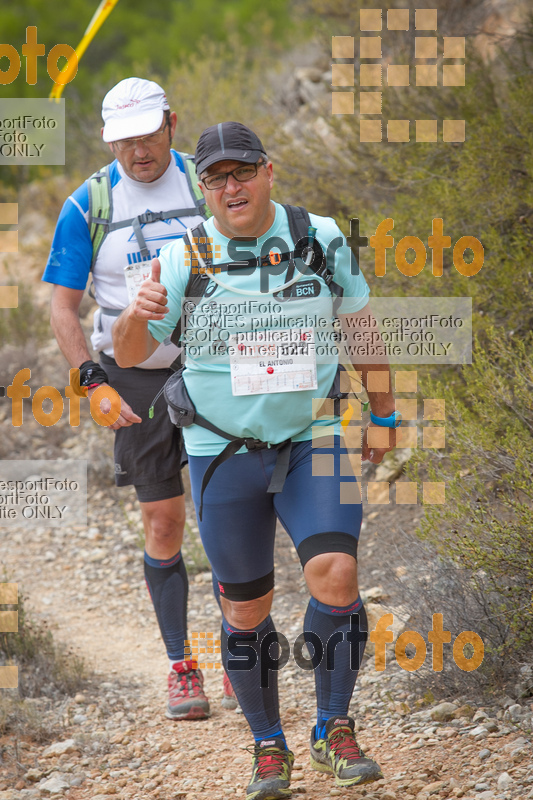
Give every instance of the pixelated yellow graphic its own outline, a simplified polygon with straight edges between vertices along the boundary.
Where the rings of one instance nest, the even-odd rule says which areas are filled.
[[[387,124],[387,137],[389,142],[408,142],[410,135],[410,125],[409,120],[389,120]]]
[[[0,286],[0,308],[18,308],[18,286]]]
[[[213,237],[193,237],[192,244],[185,244],[184,260],[185,266],[191,268],[192,274],[203,274],[207,271],[205,267],[201,265],[200,257],[211,261],[215,258],[221,258],[221,248],[218,244],[213,246]],[[221,273],[220,267],[212,267],[208,270],[215,273]],[[202,253],[199,252],[198,245],[202,245]]]
[[[376,114],[381,115],[382,111],[382,92],[369,92],[360,92],[360,114]]]
[[[436,142],[438,134],[438,125],[437,120],[416,120],[416,142]]]
[[[19,248],[18,231],[6,231],[0,230],[0,253],[18,253]],[[0,203],[0,225],[18,225],[18,203]],[[9,294],[6,305],[2,304],[4,299],[3,292],[0,295],[0,308],[16,308],[17,306],[12,305],[12,301],[13,293]],[[16,286],[1,286],[0,290],[4,289],[16,289]]]
[[[363,142],[378,142],[382,141],[382,120],[372,120],[360,119],[360,140]]]
[[[335,430],[333,426],[313,425],[312,436],[314,452],[312,456],[312,475],[318,477],[336,476],[349,478],[362,476],[362,464],[361,460],[363,431],[362,418],[363,404],[356,395],[362,391],[361,373],[348,368],[341,376],[341,391],[349,394],[346,399],[335,401],[330,398],[314,398],[313,403],[313,420],[328,420],[339,414],[344,437],[340,449],[335,441]],[[395,484],[395,492],[391,494],[389,481],[368,481],[366,488],[366,499],[369,505],[395,503],[400,504],[417,504],[419,497],[417,483],[399,480]],[[426,425],[425,423],[445,421],[445,400],[437,398],[423,399],[422,447],[429,449],[442,449],[446,447],[445,426]],[[414,449],[418,447],[418,426],[419,404],[416,397],[396,397],[396,410],[402,414],[402,426],[396,429],[396,449]],[[395,394],[415,394],[418,390],[418,371],[398,370],[394,375]],[[423,503],[445,503],[445,483],[423,482],[421,495]],[[372,392],[389,392],[389,373],[379,370],[367,372],[367,391]],[[389,443],[390,428],[373,426],[368,429],[367,438],[369,448],[386,448]],[[358,484],[352,481],[340,482],[340,504],[361,503],[361,492]]]
[[[379,449],[389,447],[389,436],[390,428],[386,427],[370,427],[367,432],[367,440],[369,448],[374,448]]]
[[[354,92],[337,92],[332,94],[332,114],[354,114]]]
[[[437,30],[437,9],[416,9],[415,14],[415,30]]]
[[[437,86],[437,65],[416,65],[416,86]]]
[[[444,142],[465,142],[465,120],[387,120],[374,118],[382,115],[382,92],[367,92],[366,87],[405,87],[413,84],[417,87],[465,86],[465,75],[466,37],[437,36],[438,9],[391,9],[386,12],[386,32],[409,31],[414,21],[414,64],[382,64],[384,48],[390,41],[390,36],[382,37],[384,9],[360,9],[359,66],[359,85],[363,90],[359,92],[360,142],[381,142],[385,132],[388,143],[409,142],[411,137],[410,122],[415,122],[415,142],[437,142],[440,130]],[[355,36],[332,36],[332,58],[344,63],[332,63],[332,115],[352,115],[356,112],[355,91],[335,91],[337,87],[356,87]],[[364,115],[374,115],[368,120]]]
[[[385,371],[375,371],[369,371],[367,374],[367,392],[389,392],[389,374]]]
[[[409,30],[409,9],[390,9],[387,13],[387,26],[388,30]]]
[[[382,9],[361,9],[360,14],[360,31],[380,31],[382,28]]]
[[[361,453],[363,429],[361,424],[362,414],[361,401],[355,395],[363,390],[361,374],[352,369],[340,372],[340,390],[349,396],[337,402],[330,398],[317,398],[313,400],[313,419],[327,419],[339,414],[344,435],[344,440],[340,455],[336,447],[333,427],[318,425],[312,427],[313,447],[320,448],[321,452],[312,454],[312,474],[319,476],[333,476],[337,472],[343,477],[362,476]],[[361,504],[360,490],[357,484],[352,482],[341,482],[339,499],[342,504]],[[326,448],[330,453],[322,452]]]
[[[348,36],[332,36],[332,54],[333,58],[342,58],[353,59],[355,51],[354,44],[354,37]]]
[[[420,59],[437,59],[437,49],[438,41],[437,37],[421,36],[417,36],[415,39],[415,58]]]
[[[395,498],[396,504],[417,504],[418,500],[418,488],[416,482],[402,481],[397,481],[395,484],[396,497]]]
[[[416,426],[402,426],[396,430],[396,449],[402,449],[404,448],[413,449],[417,447],[418,433]]]
[[[367,485],[367,500],[369,504],[390,504],[389,495],[390,485],[388,481],[369,481]]]
[[[397,371],[395,374],[395,391],[405,393],[409,392],[413,393],[417,392],[418,388],[417,371]]]
[[[334,64],[332,67],[332,85],[344,87],[349,86],[354,86],[355,81],[354,66],[350,64]]]
[[[380,59],[382,56],[382,42],[381,37],[371,36],[373,37],[360,37],[360,57],[367,59]]]
[[[418,404],[416,399],[406,398],[397,398],[396,403],[396,410],[402,414],[402,422],[412,421],[416,421],[418,416]]]
[[[424,420],[445,420],[445,403],[444,399],[424,399]]]
[[[423,448],[430,448],[441,449],[445,448],[445,426],[436,427],[424,426],[423,431]],[[433,398],[424,400],[424,404],[423,417],[424,421],[445,421],[445,403],[444,399],[437,399]]]
[[[0,666],[0,689],[17,688],[18,684],[18,667],[14,666]],[[14,610],[5,610],[0,612],[0,633],[18,632],[18,611]],[[18,585],[13,583],[0,583],[0,604],[6,604],[13,605],[18,603]]]
[[[448,142],[464,142],[466,138],[466,125],[464,120],[443,120],[443,141]]]
[[[423,482],[423,500],[424,504],[445,504],[445,486],[444,482]]]
[[[214,639],[214,632],[191,632],[190,639],[185,640],[185,657],[198,662],[199,669],[222,669],[222,663],[218,660],[214,660],[214,656],[220,656],[220,639]]]

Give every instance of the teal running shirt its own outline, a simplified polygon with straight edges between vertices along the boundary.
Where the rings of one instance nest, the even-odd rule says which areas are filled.
[[[207,236],[212,240],[212,277],[202,300],[183,297],[192,269],[198,268],[181,239],[160,249],[161,282],[167,289],[169,311],[164,320],[149,322],[149,332],[159,343],[172,334],[184,307],[187,313],[185,384],[198,413],[221,429],[237,437],[250,437],[276,444],[290,438],[294,441],[303,441],[330,433],[338,418],[313,418],[322,398],[327,398],[337,372],[339,331],[335,324],[332,294],[324,280],[303,267],[288,278],[287,263],[275,266],[216,272],[217,263],[236,262],[235,244],[244,259],[262,254],[293,251],[286,210],[277,203],[273,226],[252,247],[250,243],[231,241],[218,232],[211,217],[204,224]],[[328,256],[328,267],[343,292],[337,313],[348,314],[358,312],[368,303],[369,288],[340,230],[333,219],[310,215],[311,224],[316,228],[316,238]],[[184,428],[186,450],[192,456],[217,455],[227,446],[226,440],[197,425]],[[317,388],[304,388],[312,375]],[[228,257],[228,245],[234,249]],[[279,291],[292,280],[291,286]]]

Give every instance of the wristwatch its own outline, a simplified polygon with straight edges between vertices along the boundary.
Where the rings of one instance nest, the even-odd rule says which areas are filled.
[[[397,428],[401,425],[402,419],[402,415],[399,411],[394,411],[390,416],[386,417],[382,417],[376,416],[370,411],[370,416],[371,420],[375,425],[383,427]]]

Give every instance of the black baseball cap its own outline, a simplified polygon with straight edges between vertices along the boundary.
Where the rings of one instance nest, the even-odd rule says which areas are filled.
[[[262,155],[266,155],[265,150],[258,136],[250,129],[241,123],[237,122],[225,122],[206,128],[201,134],[197,144],[195,155],[196,172],[199,177],[209,166],[219,161],[228,160],[241,161],[245,163],[256,163]]]

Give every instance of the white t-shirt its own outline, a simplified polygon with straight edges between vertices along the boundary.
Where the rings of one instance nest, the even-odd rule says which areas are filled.
[[[100,308],[95,312],[94,329],[91,340],[94,349],[113,356],[112,329],[116,317],[102,312],[102,308],[124,310],[129,304],[124,268],[142,259],[139,245],[132,226],[111,231],[105,238],[98,254],[92,273],[96,300]],[[109,169],[112,197],[112,223],[128,219],[150,212],[195,208],[195,200],[190,191],[183,161],[179,153],[172,150],[171,163],[161,177],[150,183],[135,181],[127,176],[118,162],[114,160]],[[75,289],[84,289],[90,272],[93,250],[90,237],[88,216],[89,202],[87,183],[83,183],[66,201],[60,214],[43,280]],[[170,241],[182,238],[188,227],[193,227],[202,221],[202,216],[194,215],[146,223],[141,226],[150,258],[158,257],[161,247]],[[144,368],[168,367],[174,360],[178,352],[175,346],[162,344],[152,356],[140,366]]]

